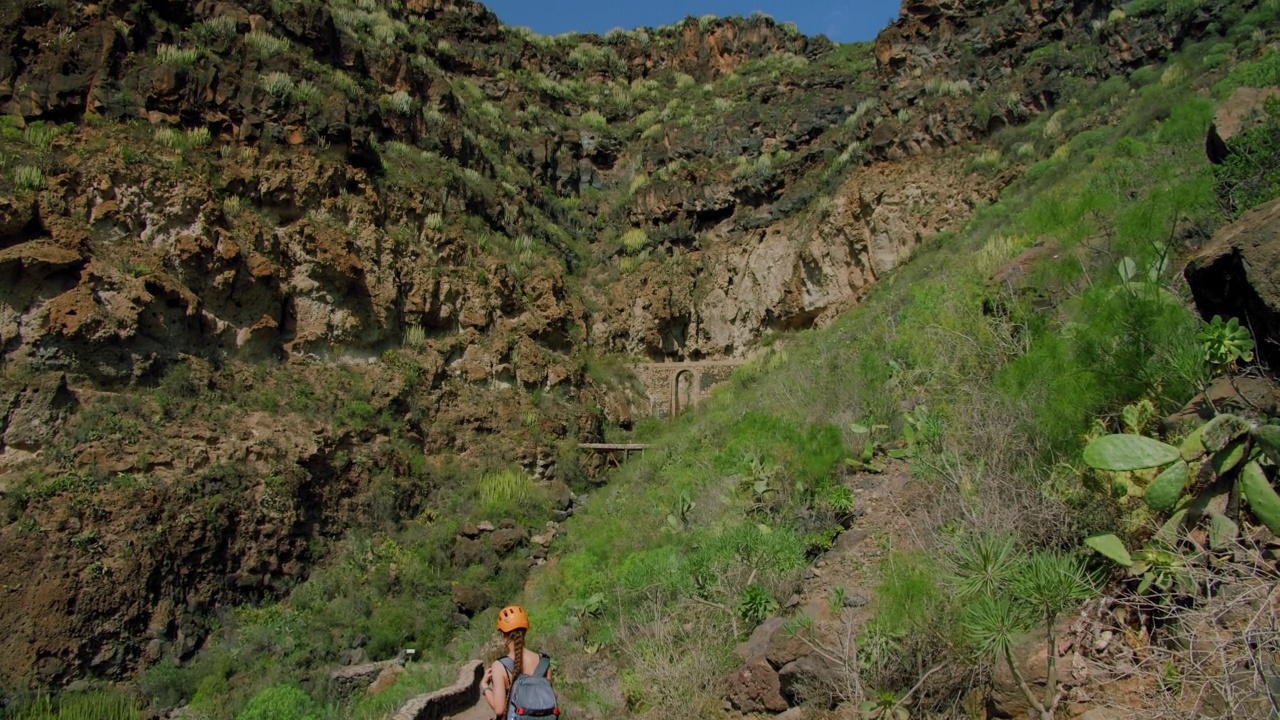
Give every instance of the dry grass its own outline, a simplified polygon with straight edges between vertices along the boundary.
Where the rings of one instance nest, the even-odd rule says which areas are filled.
[[[1195,593],[1171,601],[1166,597],[1138,597],[1128,593],[1108,602],[1109,611],[1093,630],[1093,662],[1105,675],[1130,684],[1141,692],[1125,699],[1131,701],[1125,709],[1136,716],[1174,719],[1274,717],[1280,709],[1280,574],[1273,562],[1265,560],[1256,548],[1238,546],[1231,553],[1193,558],[1188,564]]]
[[[622,689],[628,717],[652,720],[684,720],[690,718],[723,718],[722,701],[722,682],[730,667],[727,659],[713,654],[713,644],[698,641],[704,637],[731,633],[716,609],[685,602],[675,608],[659,603],[651,606],[650,611],[620,625],[619,638],[625,660],[624,666],[632,669],[622,677]]]

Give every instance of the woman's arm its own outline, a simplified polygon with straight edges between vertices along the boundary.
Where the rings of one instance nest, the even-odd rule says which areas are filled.
[[[507,687],[506,683],[507,675],[505,668],[500,661],[496,661],[486,672],[482,684],[482,696],[496,715],[504,716],[506,712],[507,696]]]

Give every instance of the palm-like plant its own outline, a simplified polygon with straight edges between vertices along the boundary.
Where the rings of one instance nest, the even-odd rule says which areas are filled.
[[[953,584],[958,598],[968,603],[962,619],[962,628],[980,654],[1005,660],[1022,694],[1043,720],[1051,720],[1062,698],[1058,688],[1056,665],[1056,620],[1061,613],[1092,595],[1098,585],[1079,558],[1052,551],[1017,552],[1012,539],[993,536],[969,538],[958,547],[953,560]],[[1031,631],[1038,622],[1044,622],[1048,662],[1044,696],[1039,698],[1027,684],[1013,656],[1013,646],[1017,637]]]
[[[961,599],[969,599],[985,595],[994,595],[1006,585],[1014,565],[1014,544],[1011,538],[992,535],[971,536],[961,541],[953,557],[953,582],[957,596]]]

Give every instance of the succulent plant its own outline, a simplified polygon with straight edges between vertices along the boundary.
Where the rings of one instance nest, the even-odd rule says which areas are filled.
[[[1218,372],[1234,367],[1237,361],[1250,362],[1253,357],[1254,344],[1247,329],[1240,326],[1238,319],[1233,317],[1226,321],[1216,314],[1207,325],[1197,336],[1201,344],[1206,362]]]
[[[1185,511],[1197,499],[1213,493],[1225,484],[1240,502],[1229,503],[1228,507],[1247,507],[1254,518],[1276,533],[1280,533],[1280,497],[1262,464],[1264,459],[1274,466],[1280,454],[1280,426],[1257,425],[1232,414],[1220,414],[1192,432],[1179,448],[1141,435],[1123,434],[1108,435],[1093,440],[1084,450],[1084,462],[1094,469],[1117,472],[1160,470],[1140,492],[1149,508],[1161,512],[1173,512],[1180,521],[1188,517]],[[1240,531],[1237,521],[1220,513],[1208,512],[1211,547],[1221,547],[1235,538]],[[1122,565],[1134,565],[1121,544],[1119,548],[1106,535],[1087,539],[1086,544]],[[1175,537],[1178,526],[1162,532]]]

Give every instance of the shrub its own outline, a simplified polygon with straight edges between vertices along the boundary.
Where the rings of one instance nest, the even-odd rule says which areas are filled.
[[[582,119],[585,125],[595,130],[602,131],[608,129],[608,120],[599,112],[595,110],[590,110],[582,115]]]
[[[321,720],[323,713],[313,698],[297,686],[285,684],[268,687],[256,694],[236,717],[236,720]]]
[[[892,636],[932,629],[937,630],[942,615],[945,596],[939,581],[941,574],[936,564],[923,554],[907,554],[895,553],[889,557],[876,590],[875,618]]]
[[[293,95],[293,99],[298,103],[302,105],[312,105],[318,102],[321,98],[320,88],[314,83],[309,80],[304,79],[296,84]]]
[[[406,329],[404,336],[404,346],[414,349],[419,349],[425,345],[426,337],[425,329],[420,325],[413,325]]]
[[[953,558],[957,596],[964,604],[962,625],[967,636],[979,653],[1005,663],[1015,678],[1025,698],[1042,718],[1052,718],[1064,694],[1058,692],[1055,669],[1058,615],[1096,593],[1097,580],[1086,572],[1083,560],[1051,551],[1018,552],[1010,540],[993,537],[968,538],[961,544]],[[1049,665],[1047,686],[1042,699],[1028,688],[1013,657],[1013,647],[1017,638],[1042,624],[1044,628]]]
[[[59,133],[57,127],[41,121],[37,121],[29,124],[23,132],[23,139],[34,148],[42,152],[47,152],[51,148],[53,141]]]
[[[1215,167],[1214,172],[1224,211],[1229,215],[1236,216],[1273,198],[1280,197],[1280,99],[1273,98],[1265,105],[1269,120],[1232,138],[1231,153],[1221,165]]]
[[[1004,165],[1002,154],[999,149],[989,149],[974,157],[967,163],[967,168],[972,171],[976,171],[989,172],[1001,169]]]
[[[537,518],[549,511],[549,502],[545,492],[534,481],[530,476],[519,470],[509,469],[486,475],[479,482],[479,510],[486,518],[497,519],[509,517],[524,521]]]
[[[621,239],[623,247],[626,253],[630,255],[634,255],[640,252],[649,243],[649,238],[645,230],[638,228],[632,228],[625,232]]]
[[[295,84],[293,78],[286,73],[276,71],[260,77],[260,85],[268,94],[272,98],[277,101],[282,101],[289,98],[293,93],[295,89]]]
[[[54,700],[46,695],[24,704],[20,702],[15,704],[4,717],[17,720],[141,720],[141,709],[136,701],[126,696],[103,692],[65,692]]]
[[[253,30],[244,36],[245,44],[252,53],[263,59],[272,57],[288,49],[290,44],[288,40],[276,37],[264,31]]]
[[[192,33],[198,38],[206,42],[228,40],[236,36],[237,30],[237,20],[233,17],[224,15],[207,19],[192,26]]]
[[[405,90],[399,90],[392,94],[384,96],[383,100],[393,111],[403,116],[407,116],[412,113],[413,103],[412,97]]]
[[[208,127],[198,127],[187,130],[186,137],[186,142],[189,147],[203,147],[211,143],[211,133]]]
[[[930,94],[943,96],[956,97],[970,94],[972,91],[972,85],[967,79],[963,79],[956,81],[948,80],[941,78],[932,78],[926,82],[925,87],[926,92]]]
[[[1223,98],[1237,87],[1270,87],[1280,85],[1280,50],[1268,48],[1258,60],[1242,62],[1233,67],[1227,75],[1215,88],[1215,93]]]
[[[157,128],[154,132],[154,138],[158,143],[167,148],[173,150],[181,150],[184,145],[184,138],[182,132],[172,127],[163,126]]]
[[[15,166],[13,174],[14,181],[19,190],[38,190],[44,186],[44,177],[42,171],[35,166]]]
[[[193,48],[182,48],[169,44],[159,44],[156,51],[159,61],[166,64],[172,64],[184,68],[192,66],[200,57],[200,50]]]

